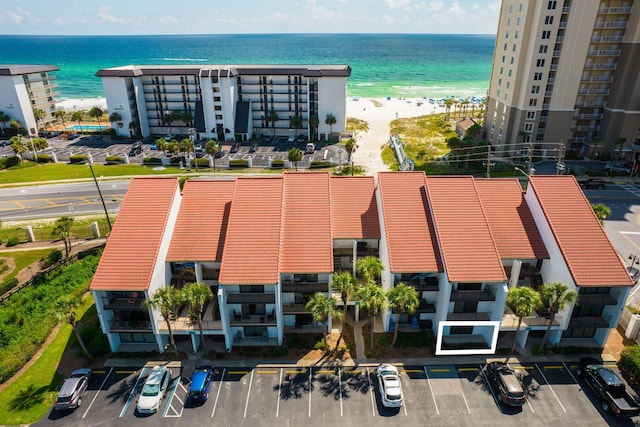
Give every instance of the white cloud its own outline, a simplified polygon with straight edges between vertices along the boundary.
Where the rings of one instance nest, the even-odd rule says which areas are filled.
[[[109,4],[109,6],[102,6],[99,11],[99,17],[103,20],[109,23],[120,25],[125,25],[138,24],[147,20],[145,17],[131,18],[124,18],[109,14],[112,8]]]
[[[412,1],[413,0],[384,0],[384,2],[383,2],[385,6],[386,7],[390,9],[398,9],[406,7],[410,5]]]

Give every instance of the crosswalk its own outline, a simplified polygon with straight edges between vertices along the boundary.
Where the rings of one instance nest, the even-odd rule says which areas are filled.
[[[619,185],[620,187],[628,191],[634,195],[638,197],[640,197],[640,187],[638,187],[632,184],[630,184],[626,183],[628,184],[623,184]]]

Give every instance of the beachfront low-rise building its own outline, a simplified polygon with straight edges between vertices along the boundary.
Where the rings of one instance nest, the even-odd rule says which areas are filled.
[[[40,126],[53,122],[56,103],[55,99],[60,95],[55,77],[52,73],[59,70],[58,66],[50,65],[40,65],[0,64],[0,112],[6,114],[9,119],[2,126],[6,126],[12,120],[17,120],[30,136],[37,136]],[[41,110],[44,114],[42,118],[36,119],[34,110]]]
[[[203,140],[213,138],[219,141],[247,140],[257,135],[286,136],[303,135],[307,138],[327,139],[344,131],[346,123],[346,82],[351,73],[349,65],[171,65],[131,65],[99,70],[96,75],[101,77],[109,113],[118,113],[120,118],[115,129],[118,135],[128,137],[138,134],[143,137],[155,135],[188,135],[188,129],[195,129],[195,138]]]
[[[376,177],[337,177],[319,171],[315,173],[288,173],[275,177],[242,177],[226,180],[189,180],[181,192],[177,178],[133,178],[91,286],[102,327],[113,351],[164,350],[169,340],[168,329],[159,312],[146,308],[142,302],[167,285],[178,287],[198,281],[211,287],[213,298],[204,309],[203,332],[207,340],[228,351],[239,345],[282,345],[286,333],[318,332],[332,327],[332,320],[318,325],[305,305],[317,291],[342,301],[332,290],[332,275],[347,270],[355,275],[359,258],[377,256],[384,266],[380,283],[386,291],[402,281],[417,289],[421,303],[414,313],[402,313],[397,326],[390,311],[381,314],[377,330],[432,330],[437,340],[436,354],[492,354],[497,351],[499,338],[513,339],[519,319],[505,306],[509,289],[524,285],[538,290],[543,283],[560,282],[579,293],[579,303],[569,305],[555,316],[548,338],[552,344],[603,347],[611,329],[616,326],[632,282],[575,179],[570,176],[531,176],[525,193],[516,179],[476,179],[470,176],[426,176],[423,172],[381,173]],[[549,313],[542,309],[523,319],[517,339],[521,348],[539,342],[550,322]],[[197,325],[190,320],[186,304],[169,322],[179,342],[195,350],[201,346]],[[348,317],[358,319],[360,304],[353,300],[348,307]]]

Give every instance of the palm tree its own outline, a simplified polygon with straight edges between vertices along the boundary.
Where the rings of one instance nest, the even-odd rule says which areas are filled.
[[[190,310],[193,310],[197,315],[197,319],[201,340],[203,350],[206,351],[206,343],[202,328],[202,313],[205,305],[213,296],[210,287],[202,283],[188,283],[182,290],[183,300],[190,304]]]
[[[62,109],[58,109],[60,110],[57,110],[53,113],[54,117],[55,117],[62,122],[63,127],[63,131],[66,130],[66,124],[65,119],[66,115],[66,111]]]
[[[419,305],[418,292],[412,287],[400,282],[394,287],[388,290],[387,295],[389,306],[393,311],[395,315],[395,324],[393,340],[390,347],[394,347],[397,340],[399,320],[400,314],[406,312],[413,313]]]
[[[370,328],[370,349],[373,350],[374,346],[374,339],[375,317],[379,312],[383,310],[387,302],[386,294],[382,287],[372,280],[368,280],[365,284],[358,289],[358,299],[359,297],[361,307],[368,312]]]
[[[445,120],[449,121],[450,117],[451,106],[453,105],[453,100],[449,98],[450,99],[445,99],[443,102],[445,106]]]
[[[98,123],[99,129],[101,128],[101,119],[104,113],[103,110],[96,106],[92,108],[91,108],[89,112],[89,116],[94,118],[97,119]]]
[[[10,146],[11,148],[16,154],[20,159],[20,162],[24,161],[23,160],[23,155],[28,149],[21,136],[18,135],[16,136],[11,137],[10,142]]]
[[[358,282],[356,278],[352,276],[350,272],[346,271],[338,274],[333,274],[331,285],[332,291],[340,293],[343,305],[342,318],[346,320],[346,316],[348,303],[356,294],[358,287]],[[344,329],[344,322],[343,322],[338,343],[342,337]]]
[[[357,150],[358,146],[355,139],[354,138],[350,138],[345,144],[345,149],[348,154],[348,162],[351,163],[351,174],[353,177],[354,173],[354,168],[352,154]]]
[[[306,303],[305,308],[310,311],[313,318],[316,322],[326,323],[330,317],[340,318],[342,313],[338,310],[336,301],[331,297],[327,297],[324,293],[318,292],[313,295],[313,297]],[[328,346],[326,337],[326,333],[323,338],[325,350],[328,351]]]
[[[559,282],[554,282],[549,284],[543,284],[540,292],[543,305],[550,313],[549,323],[542,340],[542,346],[545,346],[547,341],[548,335],[557,313],[565,308],[569,304],[575,303],[578,299],[578,294],[576,291],[570,290],[568,286]]]
[[[3,134],[5,130],[7,126],[6,127],[6,123],[10,121],[10,117],[5,113],[1,111],[0,112],[0,123],[2,123],[3,124],[2,129]]]
[[[52,232],[53,235],[59,235],[64,242],[65,248],[66,258],[68,259],[70,254],[71,248],[70,231],[72,227],[74,222],[74,218],[69,216],[61,216],[55,223]]]
[[[296,130],[295,132],[296,137],[297,135],[297,130],[301,128],[303,123],[303,122],[302,118],[297,115],[294,115],[289,118],[290,126]]]
[[[380,276],[384,268],[380,259],[374,256],[367,256],[362,258],[358,259],[356,266],[356,270],[358,274],[362,276],[364,284],[365,282],[372,281],[377,283]]]
[[[120,122],[122,119],[121,115],[117,112],[114,112],[109,115],[109,121],[116,124],[116,126],[114,126],[114,130],[117,126],[117,122]]]
[[[593,147],[592,153],[590,155],[590,159],[589,170],[592,171],[592,168],[594,157],[598,156],[597,155],[597,148],[602,139],[598,137],[594,137],[591,139],[591,143]]]
[[[597,203],[599,204],[592,204],[591,206],[596,216],[602,225],[604,225],[604,220],[612,214],[612,209],[607,206],[601,203]]]
[[[329,125],[330,127],[330,131],[329,140],[331,140],[332,128],[333,125],[337,123],[337,121],[336,117],[332,114],[327,114],[325,120],[325,124]]]
[[[33,114],[36,121],[37,122],[41,122],[44,128],[46,129],[46,125],[44,122],[44,118],[46,117],[46,113],[41,109],[36,108],[36,109],[33,110]]]
[[[309,126],[310,126],[312,131],[311,140],[315,141],[316,136],[316,132],[319,124],[319,117],[315,114],[310,116],[308,120]]]
[[[178,351],[171,326],[171,321],[176,315],[182,303],[182,299],[181,292],[171,285],[165,288],[159,288],[149,299],[145,299],[142,306],[146,309],[154,309],[159,310],[162,317],[166,324],[169,334],[169,345],[173,347],[176,358],[178,355]]]
[[[275,137],[276,131],[275,123],[280,120],[279,119],[278,113],[274,110],[269,110],[266,117],[266,121],[272,124],[273,130],[273,134]]]
[[[60,298],[55,304],[55,317],[59,320],[70,324],[75,335],[82,350],[87,357],[91,359],[94,357],[92,355],[88,350],[78,330],[76,319],[76,309],[80,304],[79,300],[69,295],[67,295]]]
[[[216,169],[216,155],[219,151],[219,147],[216,140],[215,139],[211,139],[206,143],[205,148],[205,152],[209,155],[210,155],[213,160],[214,170],[215,173]],[[196,161],[197,163],[197,158]]]
[[[533,289],[525,286],[521,286],[509,290],[506,301],[506,306],[517,316],[518,320],[516,331],[511,349],[511,353],[513,354],[517,344],[517,340],[521,324],[523,318],[531,315],[533,311],[540,307],[542,304],[540,294]]]
[[[82,111],[74,111],[71,116],[71,120],[77,122],[80,128],[81,133],[82,131],[82,125],[81,123],[84,117],[84,112]]]
[[[296,171],[298,170],[297,167],[298,162],[302,160],[303,156],[302,152],[299,148],[295,147],[294,147],[289,150],[288,151],[288,160],[294,163]]]
[[[15,131],[16,135],[20,135],[21,133],[21,129],[23,129],[22,123],[15,119],[11,119],[10,122],[10,127]]]

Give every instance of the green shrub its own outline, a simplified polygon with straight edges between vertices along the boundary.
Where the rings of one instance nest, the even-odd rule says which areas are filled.
[[[74,164],[78,164],[87,162],[88,158],[87,155],[81,154],[83,155],[74,155],[70,156],[69,161],[69,163]]]
[[[37,159],[37,163],[48,163],[53,161],[52,156],[47,154],[38,154],[36,158]]]
[[[5,259],[0,259],[0,274],[1,274],[9,270],[9,267]]]
[[[6,245],[7,247],[11,247],[16,246],[22,243],[20,238],[19,238],[15,236],[12,236],[8,238]]]
[[[52,265],[56,263],[62,259],[63,255],[60,249],[54,249],[45,257],[44,261],[47,267]]]
[[[284,162],[283,160],[275,159],[277,160],[272,160],[271,165],[271,167],[275,169],[278,168],[283,168],[284,166]]]
[[[124,160],[122,156],[114,155],[110,155],[105,158],[106,164],[119,164],[123,163]]]
[[[0,285],[0,294],[2,294],[12,289],[17,286],[19,282],[17,278],[18,277],[12,277],[14,278],[4,280]]]
[[[10,157],[0,158],[0,169],[7,169],[17,165],[20,163],[20,159],[16,156],[12,156],[14,157]]]
[[[229,161],[229,167],[238,167],[236,168],[244,167],[248,167],[248,160],[244,159],[233,159]]]
[[[310,163],[310,167],[311,169],[320,168],[327,168],[332,166],[331,162],[327,161],[313,161]]]
[[[143,160],[143,164],[146,165],[162,165],[162,160],[161,158],[151,157],[145,157]]]
[[[620,356],[619,366],[633,377],[637,383],[640,378],[640,345],[634,345],[632,346],[628,346],[623,349]]]

